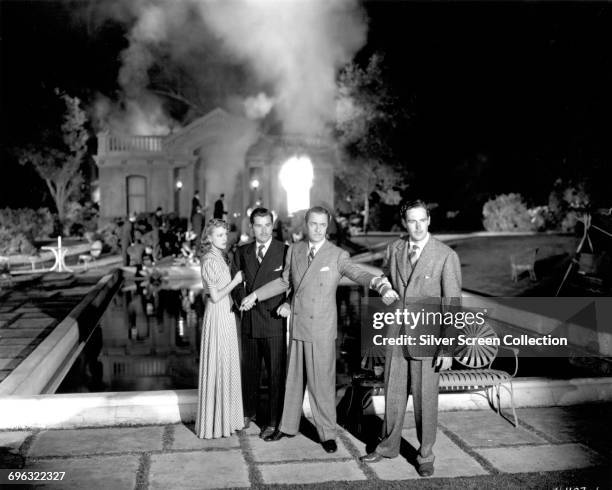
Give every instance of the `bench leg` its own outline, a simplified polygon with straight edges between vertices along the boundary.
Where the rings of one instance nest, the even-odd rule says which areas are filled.
[[[510,391],[509,389],[511,400],[511,405],[513,413],[514,419],[514,424],[517,429],[519,425],[518,420],[515,408],[514,396],[513,391],[513,385],[511,380],[510,382]]]
[[[514,422],[513,424],[516,429],[519,426],[515,406],[512,382],[510,380],[510,388],[502,384],[496,386],[497,391],[498,405],[498,413],[505,419],[512,423],[508,418],[503,415],[501,410],[500,391],[501,388],[505,389],[509,393],[510,397],[512,413],[513,413]]]

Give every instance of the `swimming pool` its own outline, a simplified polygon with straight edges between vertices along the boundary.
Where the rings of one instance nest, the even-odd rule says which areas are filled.
[[[196,281],[165,280],[150,284],[145,281],[126,281],[111,299],[105,312],[91,333],[89,341],[59,387],[56,393],[147,391],[197,388],[197,379],[202,322],[205,306],[201,285]],[[351,376],[361,369],[360,328],[360,305],[363,299],[363,290],[356,286],[340,286],[337,295],[339,314],[337,349],[337,387],[350,385]],[[557,379],[600,376],[605,375],[588,364],[566,356],[541,358],[536,353],[522,349],[523,354],[520,359],[518,376]],[[495,320],[492,324],[498,335],[529,332],[521,327]],[[514,371],[514,360],[511,358],[498,357],[494,367]]]

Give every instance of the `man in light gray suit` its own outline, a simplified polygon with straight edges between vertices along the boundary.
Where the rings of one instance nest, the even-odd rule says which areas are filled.
[[[362,457],[362,461],[373,463],[385,458],[395,458],[399,453],[408,394],[412,392],[417,435],[420,445],[417,457],[417,469],[420,476],[431,476],[434,471],[434,460],[433,447],[436,438],[438,407],[439,369],[449,369],[452,363],[452,346],[421,345],[417,341],[415,345],[386,347],[385,364],[385,420],[383,428],[383,438],[374,452]],[[401,209],[404,225],[408,231],[408,239],[401,238],[388,245],[383,266],[383,271],[403,301],[395,304],[400,308],[422,310],[452,311],[460,305],[461,291],[461,273],[459,257],[451,248],[431,236],[428,231],[430,218],[427,206],[423,201],[418,200],[403,205]],[[398,325],[390,326],[389,338],[406,333],[418,339],[421,334],[429,334],[437,337],[456,337],[457,329],[450,325],[421,325],[414,330],[404,330]]]
[[[389,283],[352,263],[347,252],[326,240],[326,233],[330,218],[329,212],[323,207],[312,207],[305,215],[307,240],[293,244],[288,250],[286,264],[281,277],[262,286],[242,301],[241,309],[250,309],[257,300],[262,301],[291,289],[291,307],[286,303],[278,307],[278,314],[287,317],[291,311],[289,358],[283,412],[280,427],[265,441],[276,441],[286,436],[291,437],[298,433],[304,394],[304,369],[306,374],[311,409],[317,431],[325,451],[331,453],[336,451],[336,381],[335,340],[337,336],[337,319],[336,290],[341,277],[345,276],[362,285],[379,289],[384,282],[389,290]]]

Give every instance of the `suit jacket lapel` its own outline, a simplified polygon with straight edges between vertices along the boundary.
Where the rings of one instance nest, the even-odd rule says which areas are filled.
[[[417,277],[426,266],[428,262],[430,262],[433,257],[434,253],[434,249],[435,245],[432,243],[433,237],[430,236],[429,240],[423,249],[419,258],[414,267],[414,269],[411,274],[411,277]]]
[[[296,284],[294,289],[294,293],[298,289],[306,273],[308,267],[307,258],[307,252],[308,246],[306,241],[302,241],[295,244],[292,254],[293,262],[291,266],[295,266],[295,275],[297,278]]]
[[[296,289],[296,292],[308,277],[311,276],[314,270],[319,267],[324,255],[326,254],[330,246],[328,241],[326,240],[322,246],[319,249],[315,256],[310,265],[308,265],[308,242],[305,242],[306,246],[306,250],[301,250],[303,251],[302,255],[304,260],[305,270],[303,275]]]
[[[275,241],[276,240],[272,240],[269,246],[260,265],[258,262],[255,249],[256,249],[257,245],[254,247],[254,251],[253,253],[255,262],[258,266],[256,273],[254,277],[254,289],[260,286],[258,280],[261,276],[265,278],[270,269],[274,264],[274,257],[277,251],[277,245]],[[268,282],[264,280],[263,283]]]
[[[257,274],[259,266],[259,263],[256,257],[256,251],[255,253],[256,245],[255,240],[253,243],[248,245],[245,251],[245,261],[246,265],[249,270],[251,277],[255,278]]]
[[[402,282],[406,287],[412,272],[412,267],[408,258],[408,252],[409,244],[408,240],[403,240],[398,244],[397,251],[397,255],[396,266]]]

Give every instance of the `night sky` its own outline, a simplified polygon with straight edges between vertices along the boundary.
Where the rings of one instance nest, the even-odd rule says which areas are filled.
[[[368,44],[356,57],[361,63],[377,50],[385,55],[386,75],[400,101],[412,116],[398,145],[403,161],[416,173],[411,188],[424,198],[460,207],[467,194],[455,192],[458,186],[473,187],[474,200],[504,192],[520,192],[533,204],[544,204],[556,177],[574,178],[589,176],[604,187],[608,186],[601,177],[612,155],[612,6],[601,3],[487,3],[380,1],[365,4],[370,21]],[[16,165],[9,149],[36,140],[45,127],[58,122],[49,93],[55,86],[88,100],[99,92],[110,96],[117,90],[118,54],[126,45],[124,28],[108,22],[89,34],[87,22],[74,16],[76,2],[31,1],[2,1],[0,120],[1,169],[0,206],[40,205],[45,197],[33,171]],[[23,192],[32,187],[35,193]]]

